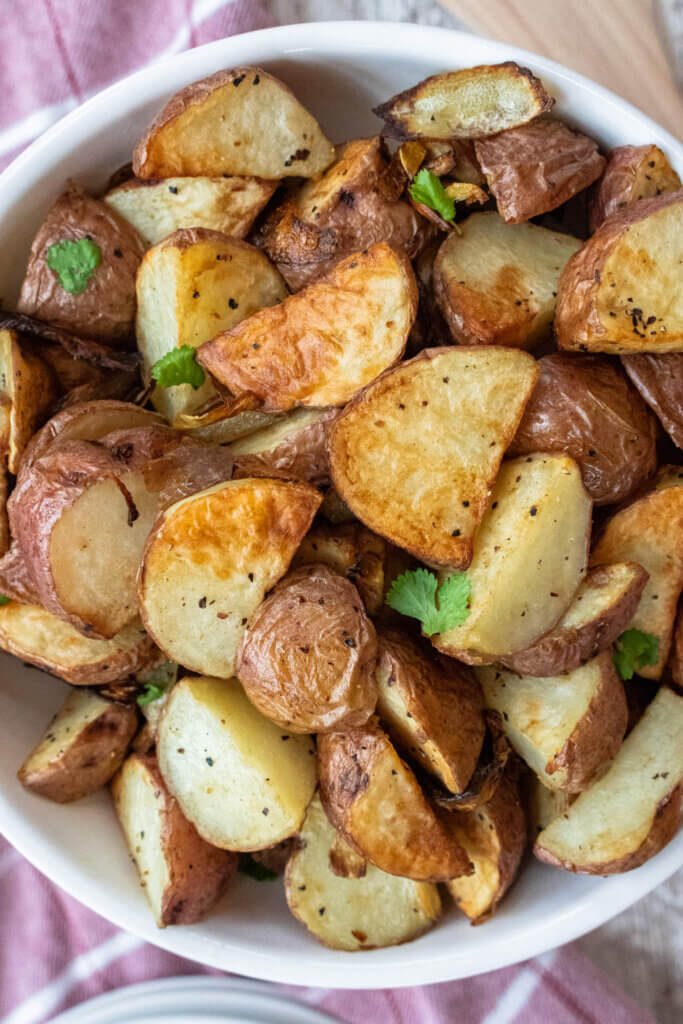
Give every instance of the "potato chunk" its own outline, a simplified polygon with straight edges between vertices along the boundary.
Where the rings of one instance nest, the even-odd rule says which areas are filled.
[[[223,849],[247,851],[267,848],[298,832],[316,786],[316,763],[314,743],[309,737],[291,735],[261,715],[249,701],[236,679],[226,680],[206,677],[186,677],[173,688],[158,728],[157,747],[160,769],[167,786],[177,799],[182,811],[204,839]]]
[[[197,359],[214,377],[234,394],[248,393],[256,397],[265,411],[285,411],[299,406],[318,407],[343,405],[359,391],[401,358],[417,309],[417,288],[409,262],[382,242],[343,260],[326,276],[275,307],[250,317],[246,322],[202,345]]]
[[[298,545],[308,529],[322,499],[318,491],[306,484],[248,477],[218,485],[174,505],[162,515],[149,537],[138,579],[139,602],[145,626],[170,658],[192,670],[227,678],[234,675],[237,651],[249,616],[259,607],[266,593],[285,574]]]
[[[490,667],[476,669],[487,705],[502,714],[504,732],[515,750],[549,788],[579,792],[587,787],[620,747],[627,726],[627,708],[624,690],[612,663],[611,652],[605,651],[596,658],[566,675],[547,678],[524,676]]]
[[[338,414],[336,410],[297,409],[278,419],[273,423],[234,442],[231,447],[235,460],[235,476],[293,476],[316,485],[327,483],[329,479],[329,462],[327,452],[327,437],[330,424]]]
[[[377,615],[383,606],[385,594],[385,565],[387,554],[387,546],[384,540],[358,523],[350,522],[333,526],[323,523],[315,524],[300,544],[292,563],[293,567],[314,563],[321,563],[328,566],[337,573],[345,576],[356,586],[369,615]],[[320,511],[325,512],[325,500]]]
[[[37,356],[21,347],[16,331],[0,330],[0,453],[6,453],[8,470],[17,475],[24,451],[36,429],[40,426],[50,405],[54,402],[57,392],[52,374],[46,364]]]
[[[436,885],[391,876],[369,863],[360,877],[342,877],[332,868],[332,857],[342,849],[348,858],[356,855],[329,823],[319,799],[315,797],[309,807],[301,833],[301,842],[290,858],[285,875],[285,889],[289,908],[294,916],[303,923],[316,938],[329,948],[350,951],[375,949],[410,941],[431,928],[441,914],[441,903]]]
[[[640,200],[681,190],[681,180],[671,166],[665,154],[655,145],[632,146],[628,145],[614,148],[610,151],[604,172],[593,197],[590,214],[590,232],[594,233],[607,217]]]
[[[331,428],[329,444],[330,464],[335,487],[348,506],[367,526],[428,564],[466,568],[471,559],[474,535],[486,508],[498,467],[519,422],[537,376],[536,364],[527,353],[499,348],[478,350],[452,347],[428,350],[384,375],[349,404]]]
[[[568,608],[586,570],[591,523],[591,503],[584,489],[576,462],[566,457],[536,455],[508,461],[501,467],[492,492],[492,499],[476,536],[473,558],[467,574],[471,583],[470,613],[462,625],[433,637],[432,641],[438,649],[471,664],[486,664],[525,649],[556,625]]]
[[[121,764],[137,727],[138,717],[135,708],[111,702],[88,690],[74,690],[48,725],[40,741],[25,760],[18,773],[19,780],[26,789],[60,803],[72,802],[95,791],[108,783]]]
[[[129,402],[114,400],[94,400],[71,404],[51,417],[38,432],[33,435],[24,453],[23,466],[30,464],[44,455],[55,441],[97,441],[116,431],[143,427],[166,426],[165,420],[154,412]]]
[[[622,356],[621,361],[627,374],[646,402],[654,412],[662,425],[678,448],[683,448],[683,353],[654,354],[642,353],[642,354]]]
[[[434,266],[434,290],[440,308],[455,341],[463,345],[506,345],[531,349],[548,333],[553,318],[559,277],[569,258],[581,246],[578,240],[533,224],[506,225],[496,212],[475,213],[464,222],[461,235],[450,234],[439,250]]]
[[[664,685],[627,738],[603,777],[578,797],[568,810],[553,821],[538,836],[533,850],[539,859],[573,872],[606,875],[630,870],[639,866],[660,851],[676,834],[679,824],[683,770],[683,699]]]
[[[192,824],[185,819],[176,801],[166,788],[154,755],[133,754],[126,761],[112,784],[112,792],[118,819],[159,928],[175,924],[189,924],[201,920],[220,897],[236,872],[238,859],[234,854],[216,848],[201,838]]]

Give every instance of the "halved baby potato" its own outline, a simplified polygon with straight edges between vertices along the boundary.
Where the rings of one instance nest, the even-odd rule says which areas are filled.
[[[596,658],[565,675],[544,678],[523,676],[491,666],[476,669],[487,705],[501,714],[503,730],[513,748],[548,787],[576,792],[586,789],[619,749],[626,731],[628,712],[623,686],[613,666],[611,652],[605,651]]]
[[[622,367],[645,401],[654,412],[662,425],[677,447],[683,449],[683,353],[663,353],[659,354],[641,353],[621,357]]]
[[[26,789],[60,803],[70,802],[94,792],[109,782],[122,763],[138,724],[136,708],[107,700],[90,690],[73,690],[47,726],[41,739],[23,763],[18,773],[19,780]]]
[[[558,623],[567,610],[586,571],[591,524],[591,503],[585,491],[577,464],[568,457],[536,454],[504,462],[498,474],[489,505],[474,542],[474,553],[467,574],[471,584],[470,612],[463,625],[434,636],[431,640],[440,651],[471,664],[490,664],[529,647]]]
[[[157,754],[162,775],[184,814],[205,840],[220,848],[238,851],[260,850],[286,839],[298,831],[316,787],[316,762],[314,741],[309,737],[292,735],[266,718],[250,703],[238,681],[199,676],[184,678],[173,688],[161,718],[157,735]]]
[[[54,402],[57,392],[52,373],[39,357],[21,347],[18,336],[14,330],[0,330],[0,453],[6,454],[8,470],[17,475],[24,451],[32,436],[41,424],[50,405]]]
[[[497,348],[481,349],[449,348],[429,349],[382,376],[345,408],[331,428],[329,442],[330,464],[335,487],[348,506],[368,527],[429,564],[463,568],[471,562],[474,537],[485,510],[503,454],[514,435],[538,375],[533,357],[517,350]]]
[[[178,503],[162,514],[148,538],[138,579],[138,590],[141,613],[147,629],[170,659],[194,671],[229,678],[235,673],[237,651],[249,617],[257,609],[269,589],[285,574],[300,542],[307,531],[322,499],[320,493],[308,484],[261,478],[247,478],[219,484]]]
[[[347,522],[336,525],[316,523],[302,541],[292,562],[292,567],[315,563],[323,563],[341,575],[345,576],[356,586],[369,614],[376,615],[383,606],[386,589],[384,572],[387,549],[384,539],[373,533],[357,522]],[[321,513],[326,511],[326,497],[321,505]]]
[[[185,819],[176,800],[167,790],[154,755],[134,753],[126,760],[112,784],[114,804],[129,850],[159,928],[175,924],[189,924],[201,920],[221,896],[236,872],[238,860],[237,855],[216,848],[201,838],[192,824]]]
[[[683,780],[683,699],[663,685],[616,755],[606,773],[539,834],[533,851],[539,859],[569,871],[601,875],[627,871],[639,866],[659,852],[678,832],[681,804],[681,784]]]
[[[465,790],[472,777],[480,755],[486,730],[483,709],[483,696],[476,678],[470,670],[452,660],[435,656],[430,647],[396,631],[382,631],[378,637],[378,656],[376,674],[379,691],[377,710],[379,718],[399,751],[435,776],[450,792],[459,793]]]
[[[640,200],[680,190],[681,180],[664,153],[656,145],[628,146],[615,147],[610,151],[604,172],[596,188],[591,205],[590,220],[591,234],[611,215]]]
[[[133,171],[140,178],[166,178],[179,176],[252,175],[273,180],[291,176],[311,177],[323,171],[334,159],[334,149],[317,122],[284,83],[260,68],[243,67],[221,71],[187,86],[174,95],[155,119],[133,152]]]
[[[382,242],[346,258],[324,277],[277,306],[257,313],[245,322],[201,345],[197,358],[204,368],[235,395],[250,394],[257,399],[264,411],[284,411],[301,406],[318,408],[343,405],[401,357],[417,311],[417,287],[409,261]]]
[[[332,949],[355,951],[386,947],[412,940],[432,927],[441,914],[441,902],[436,885],[389,875],[370,863],[360,875],[345,875],[334,869],[342,856],[347,862],[358,858],[352,848],[347,845],[329,822],[317,795],[309,806],[300,835],[300,842],[290,857],[285,874],[285,891],[290,912],[322,943]]]
[[[327,437],[329,426],[337,414],[337,410],[296,409],[274,422],[234,442],[230,447],[235,459],[235,476],[292,476],[316,485],[327,483],[329,479],[329,465],[327,451]]]
[[[441,881],[472,872],[472,866],[467,855],[423,794],[412,771],[401,759],[377,721],[371,720],[363,726],[341,733],[328,733],[318,738],[321,801],[328,818],[357,852],[377,867],[390,874],[422,881]]]

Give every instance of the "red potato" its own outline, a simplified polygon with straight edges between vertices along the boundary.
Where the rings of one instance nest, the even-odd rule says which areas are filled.
[[[628,376],[657,417],[677,447],[683,448],[683,353],[664,353],[660,354],[642,353],[642,354],[622,356],[621,361]]]
[[[612,214],[639,200],[679,190],[681,186],[680,178],[670,164],[665,154],[655,145],[632,146],[628,145],[614,148],[610,151],[603,175],[596,187],[590,210],[590,233],[594,232]]]

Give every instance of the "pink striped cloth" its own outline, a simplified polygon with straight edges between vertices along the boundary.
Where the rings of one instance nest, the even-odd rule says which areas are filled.
[[[3,4],[3,28],[0,45],[0,169],[46,128],[88,96],[150,61],[204,42],[271,24],[267,3],[256,0],[25,0]],[[111,989],[152,978],[215,972],[161,951],[117,929],[59,890],[0,838],[0,1018],[7,1024],[38,1024],[74,1004]],[[340,1020],[362,1024],[443,1024],[454,1021],[470,1024],[651,1024],[652,1018],[617,989],[571,946],[520,965],[464,981],[400,991],[344,992],[281,988],[295,997],[316,1004]]]

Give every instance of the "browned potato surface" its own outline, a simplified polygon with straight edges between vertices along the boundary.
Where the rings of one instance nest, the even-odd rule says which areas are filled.
[[[484,65],[432,76],[374,108],[374,113],[385,121],[384,134],[399,139],[423,138],[449,140],[453,138],[473,139],[486,136],[524,124],[552,107],[554,100],[549,96],[540,80],[528,69],[510,61],[496,65]]]
[[[32,244],[27,271],[22,286],[18,306],[19,312],[33,315],[49,322],[53,325],[117,347],[129,347],[133,332],[135,312],[135,276],[145,247],[136,230],[106,204],[92,197],[78,185],[71,183],[51,208]],[[75,242],[87,236],[100,249],[101,259],[83,291],[75,295],[63,288],[58,274],[47,266],[48,250],[53,244],[66,241]]]
[[[290,176],[312,177],[322,171],[333,161],[334,151],[317,122],[282,82],[262,69],[245,67],[219,71],[182,89],[169,100],[135,148],[133,155],[133,171],[140,178],[167,178],[177,176],[252,175],[266,179],[277,179]]]
[[[454,879],[446,883],[449,892],[459,907],[475,925],[487,921],[493,914],[516,878],[527,843],[527,827],[518,784],[512,772],[508,770],[501,781],[492,799],[475,810],[451,813],[447,820],[455,836],[466,851],[474,866],[474,874]]]
[[[330,425],[337,414],[337,410],[298,409],[286,414],[275,422],[232,443],[231,450],[235,458],[234,476],[273,476],[282,475],[295,477],[316,485],[327,483],[330,475],[327,448],[327,437]]]
[[[681,188],[680,178],[671,166],[665,154],[655,145],[632,146],[627,144],[610,150],[604,172],[596,188],[591,205],[590,218],[590,232],[595,232],[605,219],[627,206],[642,199],[677,191]]]
[[[541,832],[536,841],[534,852],[539,859],[569,871],[601,875],[627,871],[639,866],[657,853],[676,835],[679,826],[683,772],[683,699],[663,685],[625,741],[604,775]]]
[[[41,424],[49,407],[57,395],[53,376],[47,365],[37,356],[22,347],[15,331],[0,330],[0,452],[6,453],[8,470],[15,475],[18,471],[24,451],[34,432]]]
[[[406,757],[416,761],[453,793],[460,793],[468,787],[478,761],[485,735],[485,726],[481,688],[470,670],[450,659],[435,656],[429,647],[397,631],[382,631],[378,638],[379,646],[376,673],[379,690],[377,706],[378,716],[399,751]]]
[[[621,361],[627,374],[644,399],[657,416],[660,422],[678,448],[683,448],[683,353],[653,354],[644,353],[622,356]]]
[[[200,837],[192,824],[185,819],[174,797],[168,792],[154,756],[133,754],[125,762],[112,784],[114,804],[131,856],[140,876],[141,882],[160,928],[175,924],[190,924],[201,920],[218,900],[236,872],[238,859],[235,854],[214,847]]]
[[[569,258],[581,245],[576,238],[532,224],[506,224],[494,210],[471,215],[462,225],[460,235],[453,233],[443,242],[434,263],[434,294],[453,339],[461,345],[506,345],[531,349],[548,334],[552,321],[559,277]]]
[[[599,154],[596,141],[583,134],[572,130],[561,121],[553,119],[541,119],[475,142],[475,152],[490,189],[496,199],[499,213],[507,223],[519,223],[554,209],[591,184],[600,176],[605,166],[605,159]]]
[[[370,720],[364,726],[341,733],[330,733],[320,737],[318,743],[321,801],[330,821],[359,853],[377,867],[391,874],[423,881],[443,881],[473,871],[468,856],[424,796],[412,772],[399,756],[376,720]]]
[[[472,557],[473,538],[486,508],[501,458],[516,429],[538,373],[533,358],[521,351],[499,348],[469,349],[452,347],[427,350],[384,375],[349,404],[330,429],[330,464],[335,487],[348,506],[367,526],[428,564],[466,568]]]
[[[166,427],[166,421],[157,414],[132,403],[115,400],[95,400],[72,404],[52,416],[39,431],[34,434],[24,453],[22,465],[27,466],[43,456],[49,449],[55,440],[64,441],[97,441],[116,431],[144,427]]]
[[[386,541],[356,522],[332,526],[322,523],[313,526],[301,543],[292,563],[292,567],[314,563],[321,563],[328,566],[335,572],[346,577],[356,586],[369,615],[376,615],[382,608],[386,592],[385,577],[385,564],[388,552]],[[324,500],[320,511],[325,511]]]
[[[557,625],[526,650],[501,658],[502,664],[521,675],[554,676],[573,670],[610,647],[627,627],[637,608],[648,579],[648,572],[634,561],[594,567],[584,578],[569,608]]]
[[[362,726],[374,712],[377,696],[377,685],[374,674],[377,646],[375,631],[363,608],[359,593],[351,583],[322,564],[298,567],[283,579],[252,615],[244,632],[237,654],[236,673],[250,700],[264,715],[292,732],[320,733]]]
[[[634,202],[607,219],[567,264],[559,281],[555,321],[558,344],[564,349],[614,354],[683,352],[683,291],[680,287],[680,269],[683,258],[683,191]]]
[[[615,361],[599,356],[553,353],[538,360],[540,375],[510,449],[510,454],[523,455],[541,451],[562,452],[574,458],[580,466],[584,485],[596,504],[615,504],[632,495],[656,471],[656,421]]]
[[[343,405],[381,373],[401,358],[417,309],[417,288],[409,262],[383,242],[341,261],[327,276],[273,308],[262,310],[238,326],[199,347],[198,360],[216,379],[235,394],[251,393],[266,411],[284,411],[300,406],[319,407]]]
[[[136,708],[105,700],[90,690],[74,690],[48,725],[40,741],[25,760],[18,773],[19,780],[26,789],[60,803],[71,802],[91,793],[108,783],[121,764],[138,724]]]

